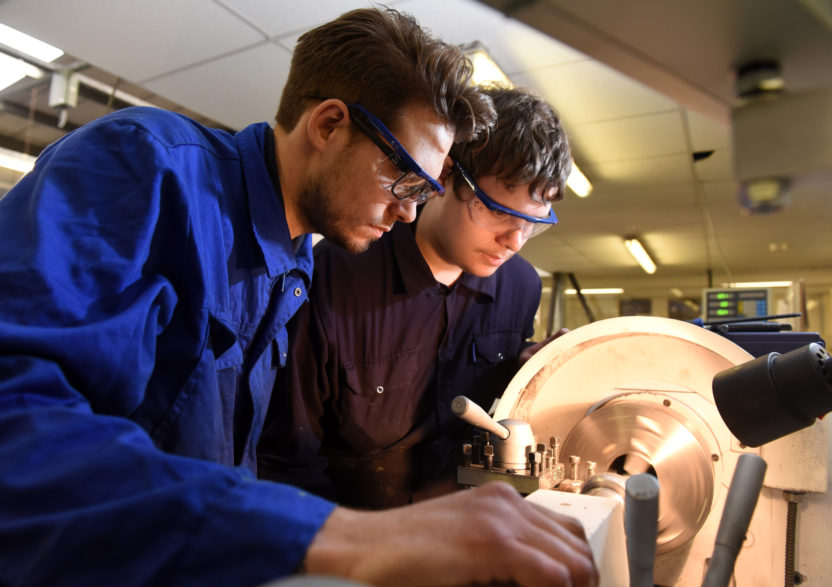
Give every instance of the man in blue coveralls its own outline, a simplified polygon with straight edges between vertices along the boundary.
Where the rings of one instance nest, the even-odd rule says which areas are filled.
[[[205,128],[180,115],[144,108],[123,110],[90,123],[46,149],[30,172],[0,203],[0,585],[255,585],[302,570],[378,584],[514,581],[521,584],[593,584],[597,576],[579,526],[526,503],[505,486],[498,485],[381,514],[352,511],[288,486],[254,479],[255,450],[277,371],[289,352],[285,324],[306,298],[312,269],[310,232],[319,232],[352,252],[361,251],[399,221],[413,221],[416,205],[441,188],[437,182],[452,142],[469,138],[492,116],[488,100],[469,86],[470,66],[460,51],[426,34],[413,19],[391,10],[355,10],[300,37],[273,130],[264,122],[232,134]]]

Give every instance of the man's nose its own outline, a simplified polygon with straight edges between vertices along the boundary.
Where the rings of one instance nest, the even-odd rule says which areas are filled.
[[[391,203],[395,220],[407,223],[413,222],[416,217],[416,203],[412,201],[399,201],[397,200]]]
[[[511,231],[498,236],[498,243],[516,253],[521,249],[527,239],[521,227],[519,227]]]

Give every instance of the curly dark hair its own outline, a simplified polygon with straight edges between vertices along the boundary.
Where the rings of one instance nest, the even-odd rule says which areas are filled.
[[[556,201],[562,199],[566,181],[572,166],[569,144],[556,110],[535,93],[527,89],[511,88],[495,86],[483,90],[493,101],[497,114],[497,121],[488,136],[484,135],[470,142],[455,144],[450,153],[474,178],[482,176],[495,176],[510,188],[530,184],[530,196],[541,192],[548,201]],[[460,187],[460,177],[455,177],[455,186]],[[548,195],[553,187],[558,188],[554,194]]]

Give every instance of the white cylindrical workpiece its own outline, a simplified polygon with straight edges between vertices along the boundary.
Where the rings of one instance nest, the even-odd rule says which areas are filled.
[[[630,583],[630,587],[654,587],[653,575],[656,547],[658,520],[658,504],[659,484],[657,478],[647,473],[641,473],[628,478],[625,485],[625,527]]]
[[[495,435],[499,439],[504,440],[508,438],[510,434],[509,430],[504,426],[498,423],[485,412],[481,407],[464,396],[460,395],[455,397],[452,401],[451,407],[453,412],[460,418],[469,424],[487,431]]]

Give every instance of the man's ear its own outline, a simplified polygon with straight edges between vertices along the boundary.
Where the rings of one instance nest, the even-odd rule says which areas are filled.
[[[437,180],[442,186],[443,188],[447,190],[449,185],[452,180],[453,161],[450,156],[446,156],[441,173]]]
[[[307,133],[310,144],[318,151],[323,151],[331,141],[342,136],[348,136],[348,132],[339,132],[349,130],[349,112],[345,103],[337,99],[329,99],[320,103],[311,113],[307,122]]]

